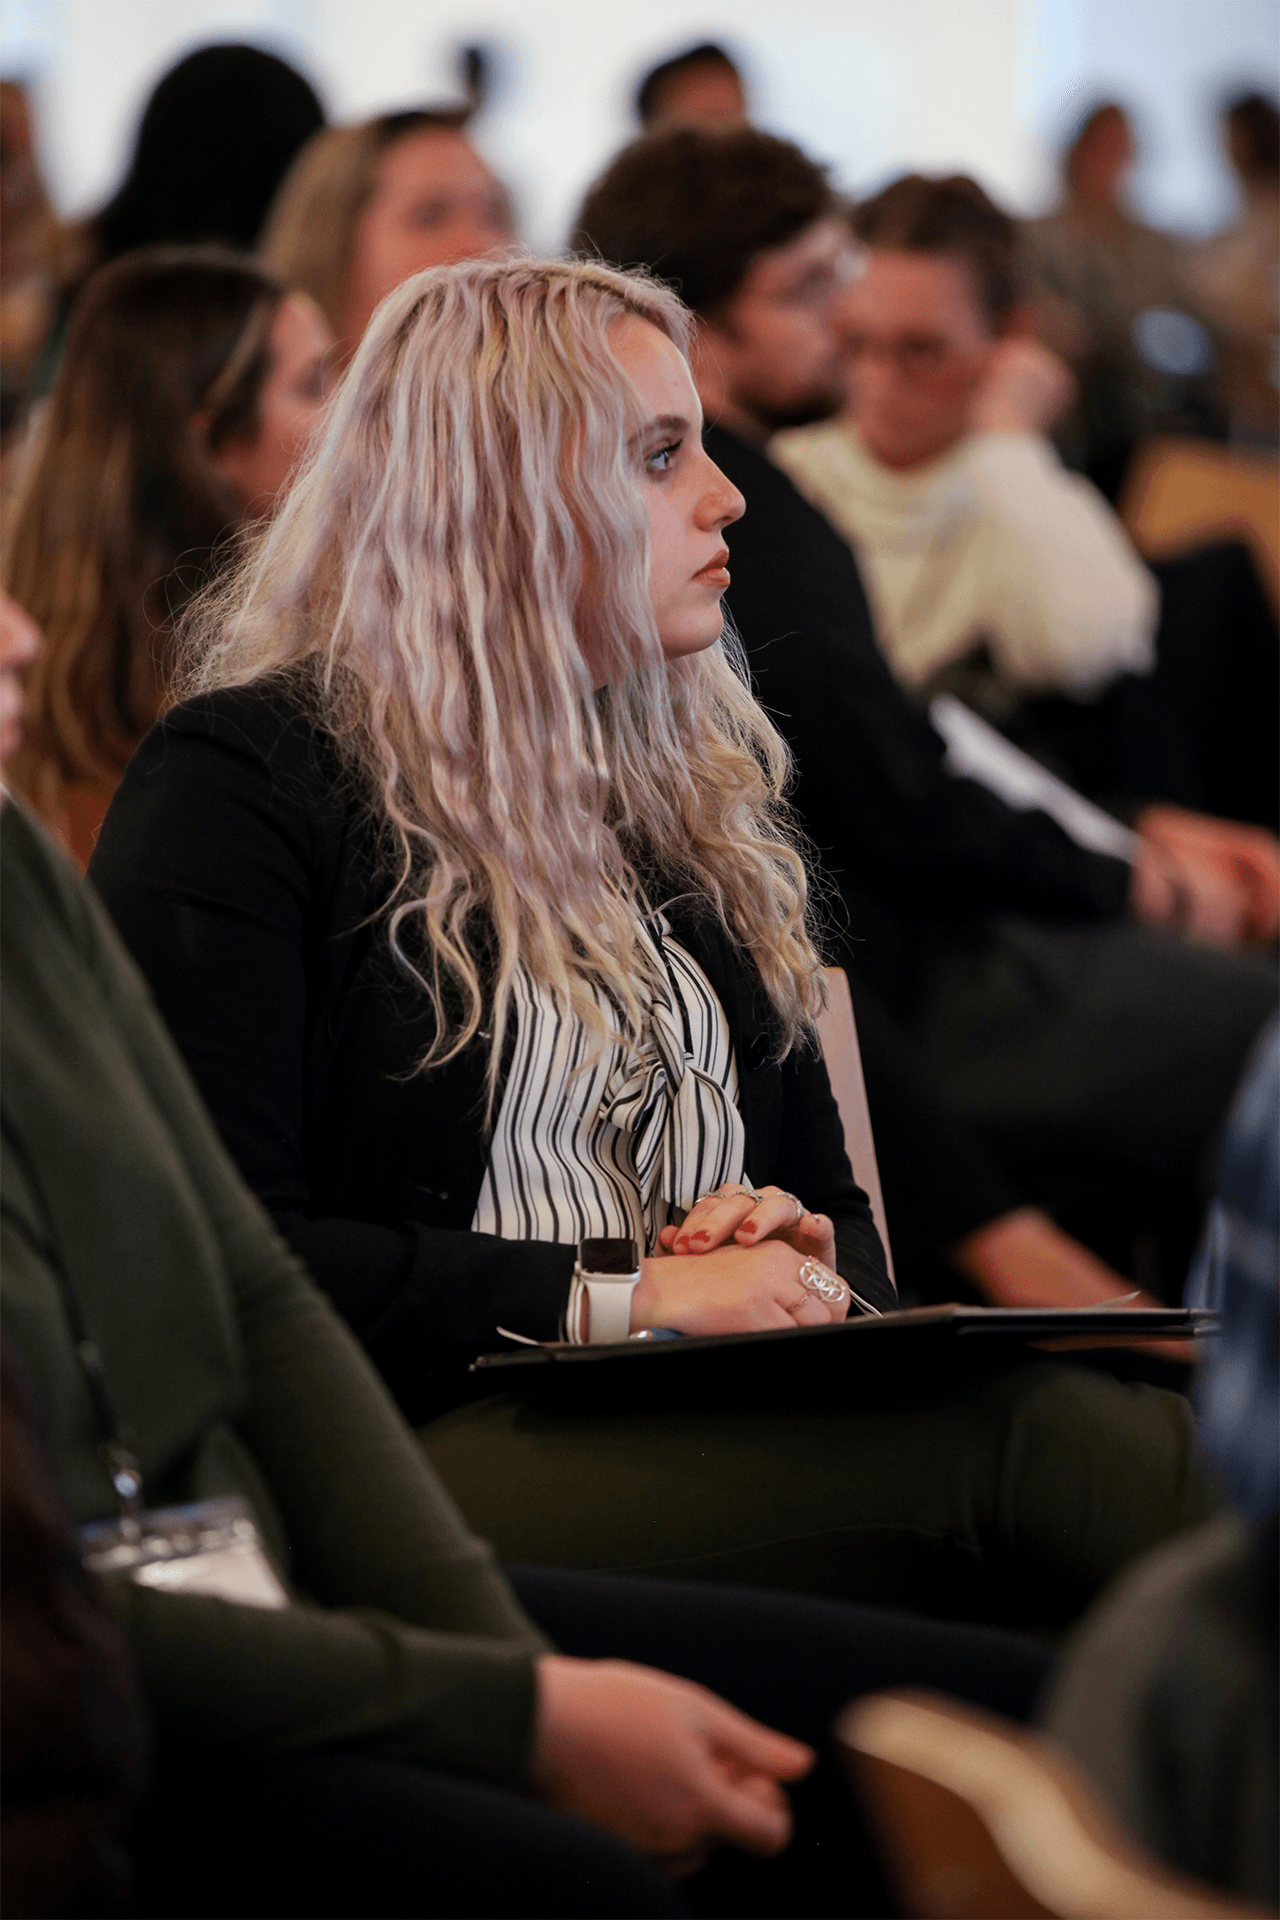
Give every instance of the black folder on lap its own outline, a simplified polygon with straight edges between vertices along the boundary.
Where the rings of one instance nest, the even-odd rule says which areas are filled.
[[[1216,1329],[1217,1315],[1190,1308],[986,1308],[952,1304],[902,1310],[816,1327],[722,1336],[637,1340],[599,1346],[523,1345],[479,1356],[472,1369],[473,1387],[568,1405],[703,1406],[728,1400],[767,1405],[874,1399],[884,1392],[898,1398],[907,1386],[936,1384],[939,1377],[1005,1367],[1022,1359],[1033,1361],[1041,1343],[1087,1342],[1091,1346],[1132,1346],[1135,1341],[1204,1335]]]

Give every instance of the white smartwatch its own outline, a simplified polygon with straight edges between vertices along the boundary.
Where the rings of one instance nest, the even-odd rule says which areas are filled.
[[[640,1261],[635,1240],[626,1237],[582,1239],[579,1243],[567,1317],[570,1340],[577,1344],[601,1344],[624,1341],[629,1338],[632,1296],[641,1278]]]

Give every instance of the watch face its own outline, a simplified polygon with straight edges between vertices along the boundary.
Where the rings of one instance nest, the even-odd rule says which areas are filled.
[[[580,1241],[578,1255],[579,1268],[584,1273],[630,1277],[636,1273],[640,1264],[637,1246],[633,1239],[625,1237],[587,1238]]]

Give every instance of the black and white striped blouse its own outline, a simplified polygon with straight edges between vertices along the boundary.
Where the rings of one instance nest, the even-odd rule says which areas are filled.
[[[652,937],[667,987],[656,990],[640,1049],[614,1044],[584,1068],[590,1049],[582,1024],[522,973],[515,988],[516,1042],[472,1228],[504,1238],[572,1243],[583,1237],[632,1237],[647,1253],[664,1225],[683,1216],[699,1197],[728,1180],[744,1180],[745,1135],[738,1107],[738,1079],[727,1019],[700,965],[670,934],[667,921],[657,916]]]

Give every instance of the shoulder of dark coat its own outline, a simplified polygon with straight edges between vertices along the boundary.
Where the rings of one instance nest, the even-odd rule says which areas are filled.
[[[313,814],[347,814],[360,805],[353,778],[332,736],[309,708],[302,687],[283,675],[244,686],[219,689],[181,702],[162,717],[146,743],[153,761],[162,757],[169,742],[181,736],[216,741],[221,750],[267,769],[282,799]]]

